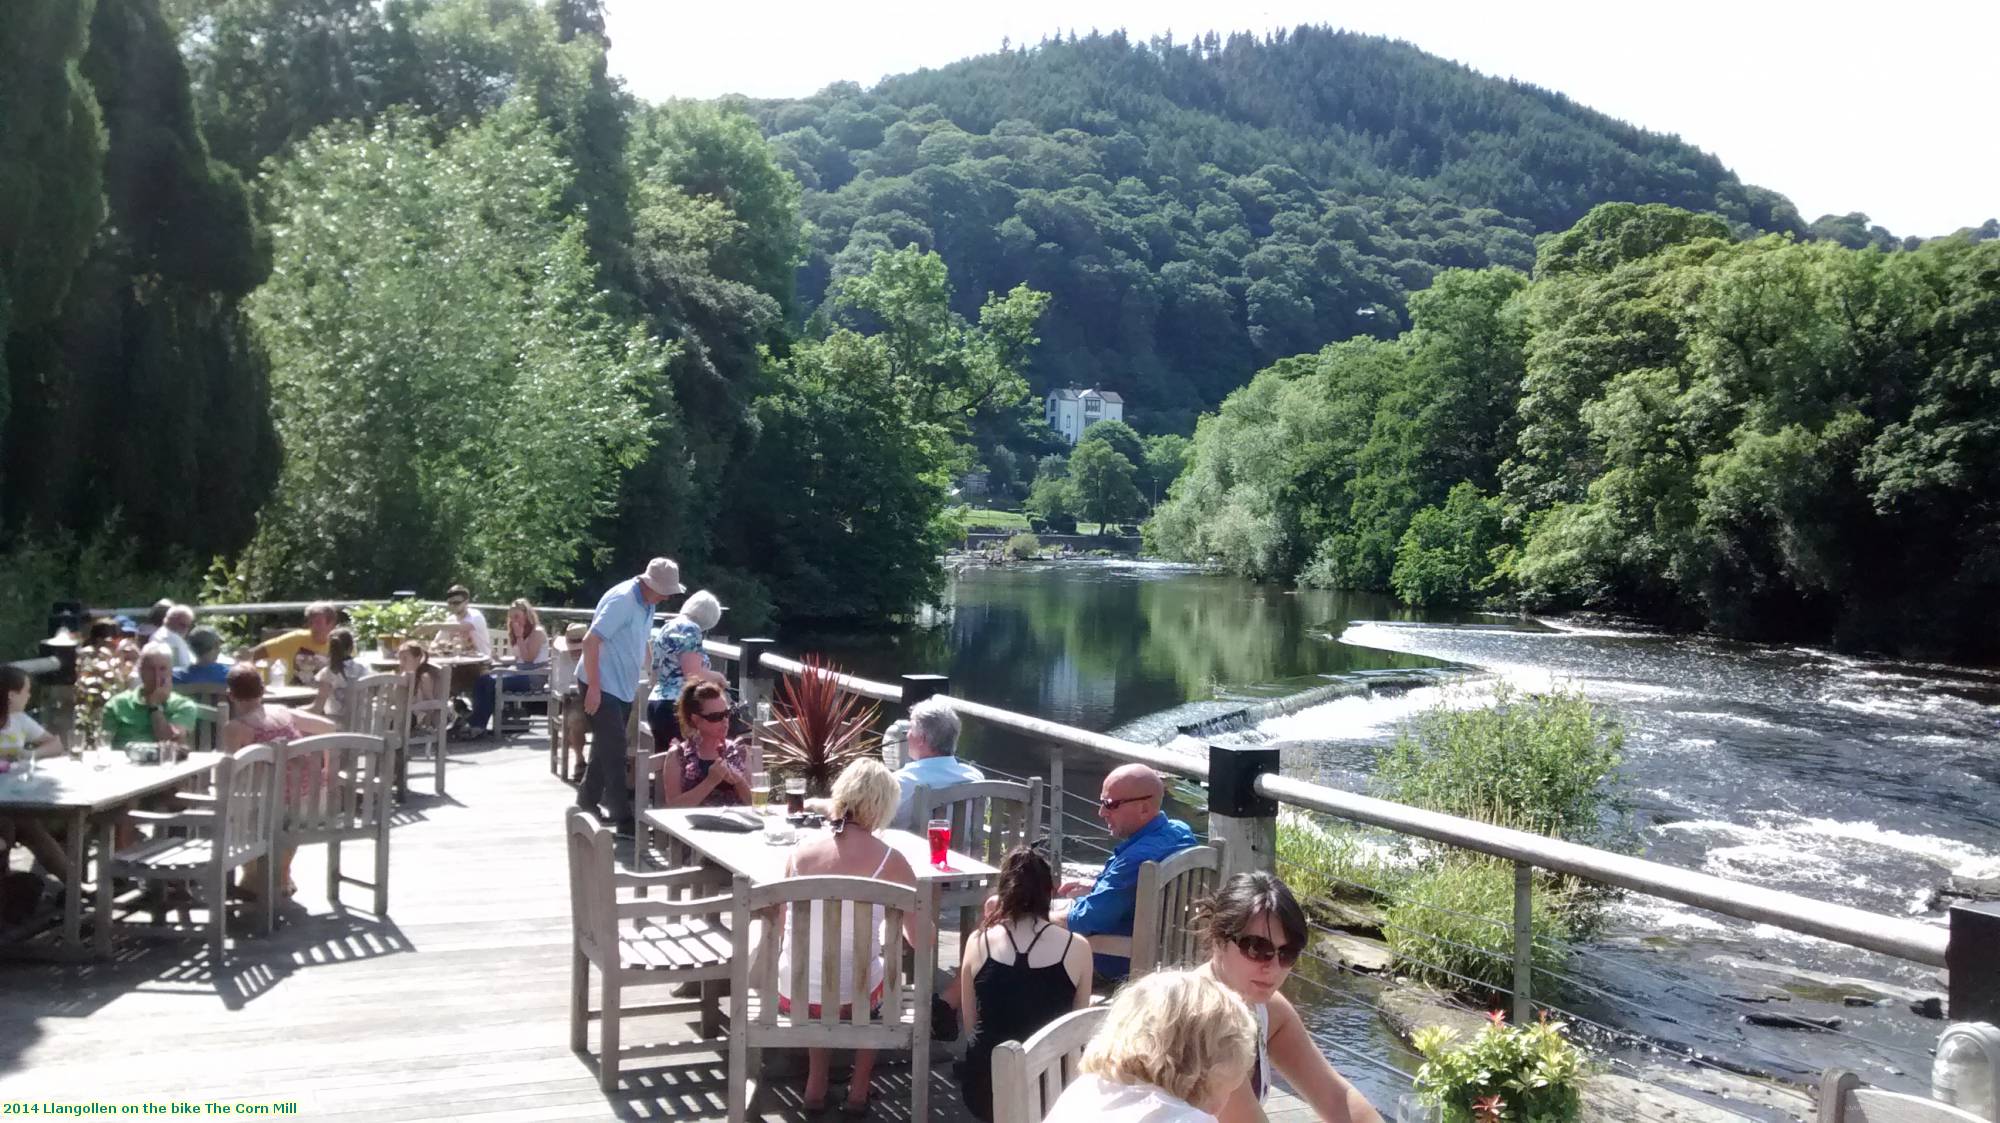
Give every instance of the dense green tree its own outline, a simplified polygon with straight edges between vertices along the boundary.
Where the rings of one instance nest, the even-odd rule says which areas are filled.
[[[244,326],[238,302],[267,274],[268,262],[243,184],[229,168],[211,159],[197,125],[186,72],[156,0],[98,0],[80,66],[83,87],[64,66],[30,73],[56,85],[52,160],[82,160],[95,125],[78,117],[77,91],[92,90],[103,125],[103,178],[80,174],[82,198],[44,207],[48,185],[24,185],[38,225],[38,269],[56,265],[55,246],[74,247],[75,230],[100,204],[94,194],[101,181],[104,218],[59,307],[42,299],[42,283],[63,291],[59,268],[41,277],[25,306],[41,315],[40,325],[11,333],[6,346],[12,401],[5,420],[2,526],[81,529],[85,539],[123,512],[123,529],[137,541],[136,564],[159,565],[189,553],[204,556],[235,548],[248,537],[277,465],[278,451],[269,415],[265,360]]]
[[[519,101],[435,147],[420,122],[392,115],[371,129],[336,125],[300,146],[272,173],[271,206],[280,217],[277,270],[251,303],[259,334],[272,352],[286,461],[278,492],[264,512],[243,573],[254,588],[298,596],[333,588],[365,594],[465,580],[501,595],[531,595],[565,587],[592,544],[587,531],[612,502],[619,472],[639,459],[648,436],[639,401],[666,363],[664,348],[610,315],[591,267],[582,222],[562,212],[569,169],[528,103]]]
[[[1462,482],[1451,488],[1443,506],[1427,506],[1413,516],[1396,552],[1390,587],[1408,604],[1441,606],[1462,605],[1482,598],[1496,566],[1491,553],[1501,545],[1501,506],[1496,499],[1482,495],[1474,484]]]
[[[1150,491],[1148,496],[1149,502],[1156,504],[1161,496],[1167,493],[1186,467],[1191,445],[1191,440],[1176,433],[1165,433],[1146,438],[1144,459]]]
[[[1108,440],[1081,441],[1069,461],[1070,485],[1074,492],[1080,514],[1087,520],[1101,524],[1120,521],[1138,512],[1144,503],[1134,481],[1136,470],[1132,462]]]

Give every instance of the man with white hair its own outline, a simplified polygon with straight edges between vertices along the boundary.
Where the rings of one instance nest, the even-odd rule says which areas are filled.
[[[192,666],[197,660],[187,637],[197,618],[193,607],[181,604],[173,604],[164,614],[161,624],[152,634],[148,642],[165,644],[171,649],[174,662],[173,669],[178,670]]]
[[[956,751],[962,727],[960,719],[947,698],[935,696],[919,703],[910,709],[907,747],[910,759],[895,774],[900,790],[900,798],[893,823],[908,826],[916,788],[937,789],[961,783],[986,779],[980,769],[956,759]]]
[[[138,668],[140,682],[138,686],[115,695],[106,702],[103,713],[103,727],[113,748],[133,742],[184,742],[195,727],[198,713],[196,703],[172,690],[173,652],[165,643],[150,643],[142,650]]]

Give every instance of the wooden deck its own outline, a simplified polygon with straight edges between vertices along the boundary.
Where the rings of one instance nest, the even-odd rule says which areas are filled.
[[[347,888],[354,910],[333,910],[323,897],[322,846],[302,850],[293,873],[301,891],[274,937],[238,940],[227,971],[213,972],[197,940],[122,941],[117,961],[87,966],[0,962],[0,1101],[51,1104],[294,1104],[299,1118],[393,1120],[719,1119],[725,1116],[726,1076],[722,1057],[633,1062],[616,1095],[599,1093],[594,1066],[567,1048],[569,908],[562,828],[573,790],[547,773],[544,741],[530,737],[454,754],[445,799],[413,793],[393,829],[389,919],[366,914],[367,890]],[[909,1067],[878,1065],[873,1119],[907,1120]],[[762,1107],[767,1119],[805,1121],[797,1096],[804,1076],[784,1080],[781,1057]],[[934,1120],[966,1120],[947,1066],[935,1066],[931,1094]],[[685,1035],[676,1018],[627,1021],[626,1043]],[[1298,1102],[1273,1100],[1273,1118],[1303,1120]],[[343,858],[349,871],[372,868],[359,851]]]

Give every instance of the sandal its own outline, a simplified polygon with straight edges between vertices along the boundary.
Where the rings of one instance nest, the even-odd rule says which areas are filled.
[[[864,1097],[861,1102],[857,1103],[845,1099],[839,1106],[840,1113],[851,1118],[864,1118],[869,1115],[872,1101],[872,1093],[864,1088]]]

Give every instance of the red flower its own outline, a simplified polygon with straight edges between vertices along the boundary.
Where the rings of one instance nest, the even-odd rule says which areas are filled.
[[[1498,1121],[1502,1119],[1502,1112],[1505,1107],[1505,1103],[1501,1095],[1495,1094],[1477,1099],[1473,1102],[1473,1111],[1476,1119],[1483,1121]]]
[[[1488,1012],[1486,1016],[1492,1025],[1497,1026],[1504,1026],[1506,1022],[1506,1014],[1501,1009],[1495,1009]]]

